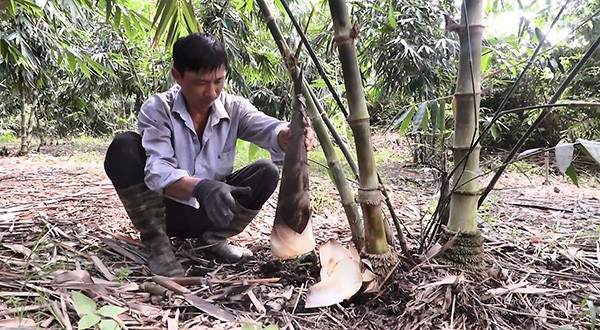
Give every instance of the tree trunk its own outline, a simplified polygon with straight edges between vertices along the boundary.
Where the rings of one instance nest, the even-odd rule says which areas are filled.
[[[459,65],[458,76],[453,105],[455,116],[455,136],[453,148],[453,156],[456,168],[452,176],[452,184],[449,221],[442,235],[442,241],[446,241],[457,235],[454,244],[442,257],[445,261],[476,274],[482,274],[484,268],[483,241],[477,225],[477,203],[481,190],[481,185],[477,177],[480,173],[479,162],[480,145],[472,145],[478,136],[478,117],[481,94],[480,86],[481,78],[481,51],[483,27],[482,22],[482,0],[465,0],[461,8],[462,14],[458,31],[460,42]]]
[[[29,152],[29,146],[28,141],[30,140],[28,136],[27,105],[25,93],[22,80],[20,80],[20,86],[21,86],[19,94],[20,112],[20,136],[21,144],[19,154],[22,155],[27,155]]]
[[[39,103],[38,101],[37,92],[34,92],[34,100],[31,106],[29,116],[27,123],[27,142],[26,140],[28,151],[31,147],[31,146],[33,135],[33,131],[35,124],[35,120],[37,116],[36,111],[37,107]]]
[[[369,120],[369,114],[367,109],[360,71],[353,40],[358,36],[358,28],[351,24],[345,0],[329,0],[329,4],[335,32],[335,41],[337,45],[347,94],[349,112],[348,121],[352,130],[357,151],[359,171],[359,188],[357,199],[361,206],[363,212],[365,231],[365,247],[364,251],[371,259],[376,270],[383,270],[398,257],[390,251],[387,241],[381,203],[384,199],[378,183],[374,153],[371,142],[371,134]]]

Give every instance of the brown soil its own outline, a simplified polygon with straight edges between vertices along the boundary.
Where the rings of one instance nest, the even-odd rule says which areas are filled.
[[[107,143],[90,146],[85,150],[71,143],[41,147],[40,153],[18,158],[13,152],[0,159],[0,327],[75,328],[80,319],[73,306],[71,291],[80,291],[95,299],[98,307],[110,305],[124,307],[127,311],[117,318],[123,328],[214,329],[240,328],[250,323],[275,324],[282,329],[552,329],[562,326],[590,328],[595,321],[590,312],[600,297],[600,255],[598,251],[600,216],[599,178],[590,174],[580,179],[580,188],[551,172],[547,184],[541,167],[508,171],[479,211],[489,276],[485,281],[476,281],[432,260],[412,266],[402,261],[391,269],[379,292],[355,296],[349,301],[325,308],[304,308],[306,288],[319,281],[319,266],[317,252],[292,261],[277,261],[270,253],[269,239],[277,193],[267,203],[255,221],[241,234],[232,239],[233,243],[253,249],[255,257],[244,264],[228,265],[215,263],[193,247],[192,241],[174,240],[178,256],[195,282],[184,285],[194,293],[236,316],[236,321],[227,323],[197,309],[181,295],[170,293],[164,296],[148,292],[142,284],[154,282],[144,263],[145,255],[139,244],[138,238],[102,168],[102,158]],[[437,202],[435,171],[403,161],[391,160],[379,165],[395,211],[407,229],[409,248],[417,258],[420,232]],[[315,199],[313,225],[318,245],[332,238],[350,245],[350,230],[329,179],[312,176],[311,195]],[[394,135],[374,137],[375,146],[410,158],[407,145]]]

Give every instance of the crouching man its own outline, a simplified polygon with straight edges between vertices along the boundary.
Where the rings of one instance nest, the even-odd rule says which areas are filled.
[[[120,133],[114,138],[107,151],[104,166],[131,221],[140,232],[141,239],[148,251],[148,262],[151,273],[167,276],[183,276],[185,271],[174,255],[169,237],[196,238],[215,257],[226,262],[237,262],[253,254],[250,250],[229,244],[227,239],[241,232],[255,217],[262,206],[273,193],[278,183],[279,175],[277,167],[268,160],[260,160],[233,172],[236,144],[238,138],[254,143],[272,153],[284,153],[288,144],[289,132],[288,124],[258,111],[247,99],[222,92],[229,62],[224,47],[214,36],[204,33],[196,33],[178,39],[173,47],[173,63],[172,74],[177,84],[168,91],[151,96],[141,107],[138,124],[141,135],[133,132]],[[309,151],[318,144],[311,128],[307,127],[305,145]]]

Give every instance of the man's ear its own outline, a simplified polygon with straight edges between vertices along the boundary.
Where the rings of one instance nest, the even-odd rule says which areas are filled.
[[[175,80],[175,81],[179,83],[179,82],[182,78],[182,74],[181,76],[177,69],[173,68],[172,68],[171,72],[173,77]]]

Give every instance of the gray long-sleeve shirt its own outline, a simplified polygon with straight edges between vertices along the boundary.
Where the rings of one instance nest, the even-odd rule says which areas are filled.
[[[142,144],[146,152],[145,181],[151,190],[161,192],[164,188],[185,176],[193,176],[202,179],[222,180],[233,171],[237,138],[252,142],[274,154],[283,153],[278,144],[277,135],[287,124],[257,110],[247,99],[222,92],[211,108],[208,120],[200,143],[191,118],[185,106],[185,102],[179,86],[177,85],[165,92],[153,95],[143,105],[140,112],[138,124],[142,137]],[[174,199],[191,206],[198,208],[198,203],[194,197],[187,200]]]

